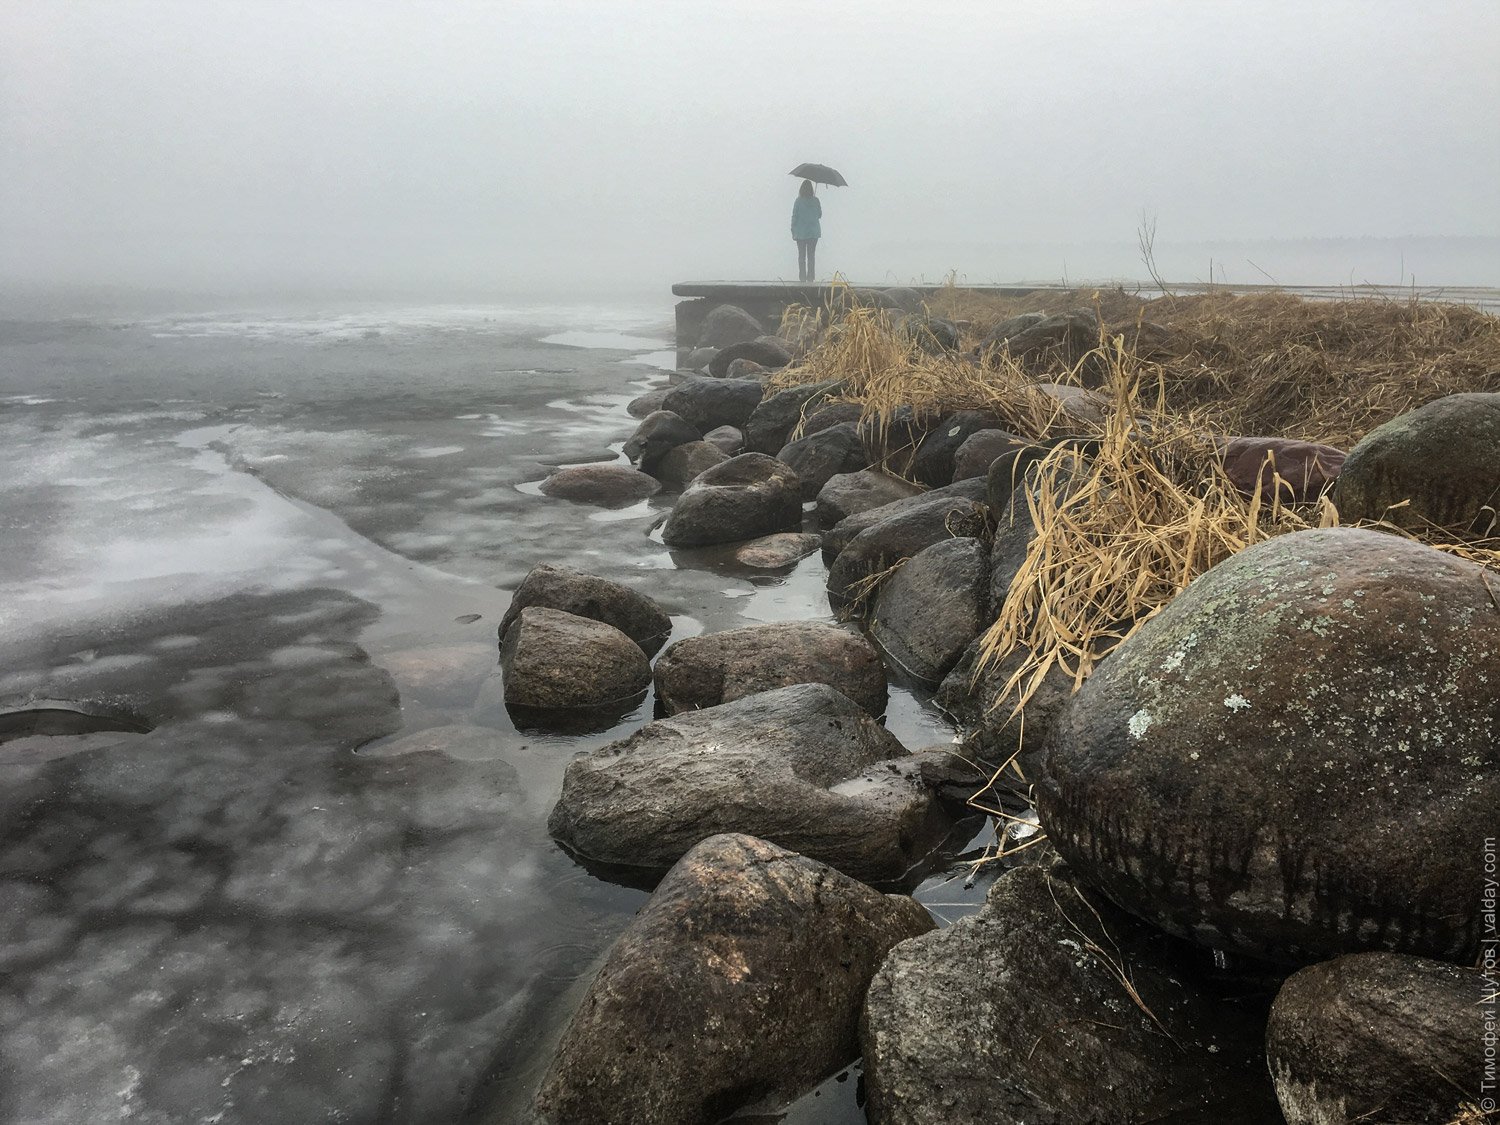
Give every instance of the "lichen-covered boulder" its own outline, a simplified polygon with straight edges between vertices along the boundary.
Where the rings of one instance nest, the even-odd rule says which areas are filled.
[[[532,568],[516,589],[498,630],[501,638],[524,609],[533,606],[552,609],[602,622],[619,630],[637,644],[648,657],[654,655],[665,643],[672,630],[671,618],[650,597],[619,583],[569,568],[543,563]]]
[[[752,626],[686,638],[671,645],[657,663],[654,675],[659,705],[669,714],[709,707],[763,691],[799,683],[825,683],[835,688],[873,714],[880,714],[886,706],[886,673],[879,655],[869,641],[853,631],[820,622],[787,622]]]
[[[678,501],[663,526],[663,541],[670,547],[691,547],[742,541],[781,531],[799,530],[802,519],[800,483],[790,465],[762,454],[749,452],[722,462],[699,474]]]
[[[1266,1035],[1268,1063],[1287,1125],[1353,1125],[1366,1122],[1484,1122],[1485,1116],[1462,1117],[1465,1103],[1482,1114],[1483,1081],[1482,1054],[1495,1040],[1495,1027],[1484,1028],[1483,997],[1494,997],[1494,986],[1473,969],[1425,959],[1388,953],[1363,953],[1304,968],[1286,979],[1272,1007]]]
[[[1205,573],[1104,661],[1067,705],[1054,728],[1037,792],[1042,819],[1058,851],[1088,880],[1130,910],[1168,930],[1207,944],[1296,964],[1376,948],[1470,963],[1478,950],[1480,923],[1475,864],[1500,808],[1500,633],[1497,583],[1475,564],[1396,535],[1354,528],[1288,534],[1252,547]]]
[[[882,894],[816,862],[750,836],[725,834],[706,839],[681,859],[616,942],[565,1032],[535,1102],[542,1121],[556,1125],[714,1125],[740,1107],[760,1101],[783,1102],[807,1090],[858,1054],[858,1016],[868,979],[893,945],[933,928],[928,913],[908,897]]]
[[[1463,393],[1440,398],[1374,429],[1350,451],[1339,475],[1335,498],[1343,522],[1384,519],[1402,526],[1440,525],[1466,534],[1489,535],[1500,533],[1500,393]]]
[[[869,1118],[881,1125],[1074,1125],[1081,1122],[1214,1121],[1271,1121],[1276,1102],[1264,1066],[1261,1019],[1249,1004],[1226,1005],[1198,985],[1203,970],[1171,939],[1115,909],[1099,895],[1083,891],[1055,867],[1027,866],[998,877],[981,912],[896,946],[872,979],[861,1027]]]
[[[648,872],[662,872],[700,841],[719,832],[746,832],[817,859],[867,883],[896,886],[906,880],[952,829],[934,796],[921,782],[920,769],[896,739],[853,701],[825,684],[798,684],[652,722],[630,737],[574,759],[567,767],[559,800],[548,820],[551,835],[585,861]]]

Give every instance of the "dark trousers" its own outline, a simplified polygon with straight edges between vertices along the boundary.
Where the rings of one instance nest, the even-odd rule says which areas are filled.
[[[798,248],[799,268],[799,280],[806,282],[816,280],[815,255],[817,239],[799,239],[795,241]]]

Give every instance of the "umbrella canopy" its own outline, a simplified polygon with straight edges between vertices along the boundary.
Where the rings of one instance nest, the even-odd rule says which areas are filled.
[[[844,177],[837,171],[825,165],[813,163],[804,163],[799,165],[791,171],[790,175],[810,180],[814,182],[835,186],[848,186]]]

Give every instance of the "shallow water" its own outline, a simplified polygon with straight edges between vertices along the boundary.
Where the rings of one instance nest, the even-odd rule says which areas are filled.
[[[751,572],[722,552],[672,552],[648,534],[670,497],[612,511],[540,497],[534,486],[556,465],[614,458],[633,425],[624,404],[664,379],[666,310],[406,309],[0,323],[0,710],[41,699],[98,701],[143,716],[150,732],[32,736],[0,744],[0,1121],[501,1121],[543,1058],[537,1028],[558,1026],[598,958],[646,895],[588,875],[550,842],[543,827],[567,760],[647,721],[650,698],[611,732],[573,737],[516,730],[502,704],[494,632],[516,582],[538,561],[569,564],[643,587],[674,615],[674,638],[756,622],[828,617],[816,555],[782,575]],[[909,690],[893,689],[887,725],[912,749],[952,739],[949,727]],[[945,920],[969,910],[984,889],[935,879],[920,894]],[[807,1103],[828,1106],[847,1088],[845,1081]]]

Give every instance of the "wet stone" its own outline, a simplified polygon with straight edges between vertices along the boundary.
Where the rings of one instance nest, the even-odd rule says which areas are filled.
[[[778,533],[750,541],[735,550],[735,560],[742,565],[762,569],[776,569],[789,566],[817,551],[821,543],[821,536],[811,533]]]

